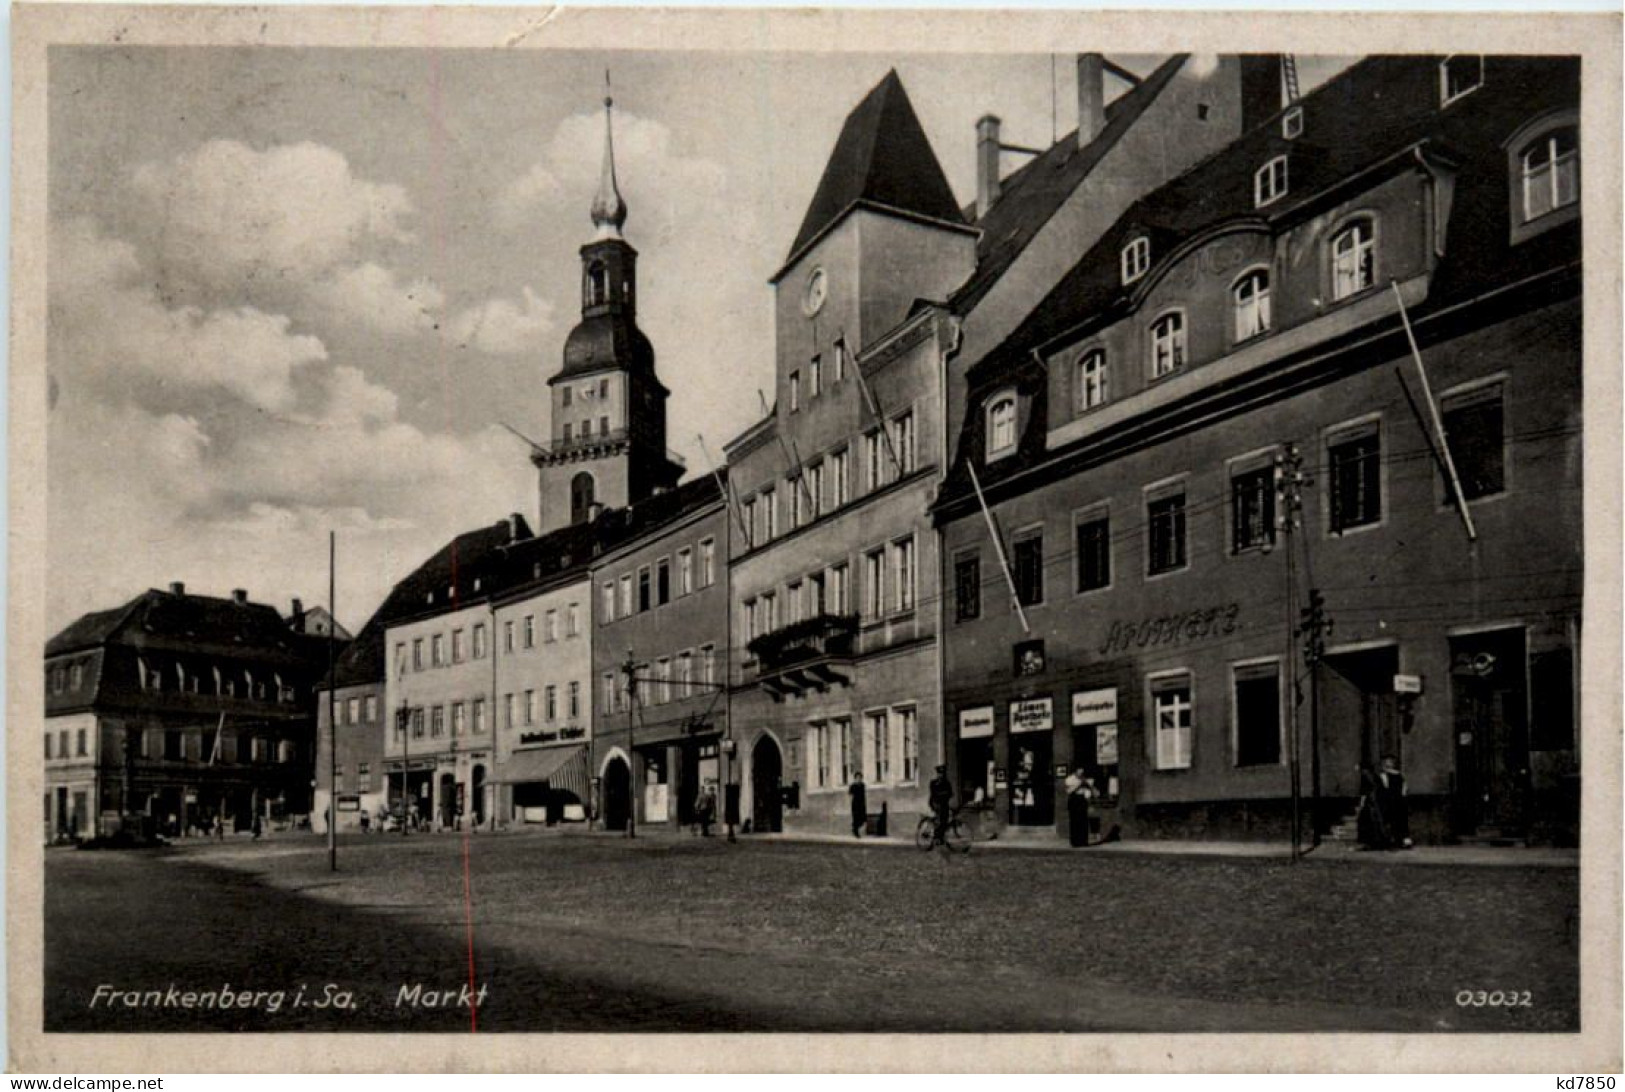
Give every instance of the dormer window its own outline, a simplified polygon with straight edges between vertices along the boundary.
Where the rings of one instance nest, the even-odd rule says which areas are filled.
[[[1334,300],[1344,299],[1370,287],[1375,283],[1374,262],[1374,235],[1373,222],[1367,218],[1361,218],[1350,223],[1334,235],[1331,243],[1332,295]]]
[[[1012,392],[1006,391],[994,396],[989,402],[986,410],[987,422],[987,435],[986,456],[989,461],[1014,453],[1016,445],[1016,395]]]
[[[1441,106],[1447,106],[1481,86],[1484,80],[1482,55],[1459,54],[1446,57],[1440,66]]]
[[[1149,267],[1149,239],[1142,236],[1130,242],[1121,252],[1121,279],[1125,286],[1142,278]]]
[[[1302,134],[1304,126],[1303,110],[1301,106],[1293,106],[1282,115],[1282,135],[1285,139],[1294,140]]]
[[[1286,194],[1288,186],[1288,169],[1286,156],[1278,156],[1267,163],[1256,172],[1254,178],[1254,189],[1255,207],[1262,207],[1275,201]]]
[[[1096,349],[1088,352],[1076,363],[1076,407],[1080,413],[1105,404],[1109,396],[1105,351]]]
[[[1270,286],[1268,272],[1264,270],[1253,270],[1243,275],[1232,287],[1235,339],[1238,343],[1267,332],[1271,326]]]
[[[1577,202],[1579,194],[1579,151],[1577,129],[1571,126],[1546,132],[1524,146],[1520,154],[1522,206],[1524,222],[1528,222]]]
[[[1162,378],[1182,368],[1185,362],[1186,346],[1183,313],[1175,311],[1162,315],[1150,327],[1150,372],[1152,380]]]

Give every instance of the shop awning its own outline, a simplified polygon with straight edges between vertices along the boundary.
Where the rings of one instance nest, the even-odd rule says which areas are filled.
[[[495,783],[549,783],[552,788],[572,792],[583,801],[589,799],[589,781],[586,745],[575,745],[514,752],[502,765],[491,780]]]

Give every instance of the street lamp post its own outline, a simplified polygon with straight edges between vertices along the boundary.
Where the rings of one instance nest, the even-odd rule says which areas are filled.
[[[408,834],[410,813],[409,792],[409,746],[411,709],[404,696],[396,713],[398,726],[402,737],[403,758],[402,765],[402,785],[401,798],[402,808],[401,825],[403,837]]]

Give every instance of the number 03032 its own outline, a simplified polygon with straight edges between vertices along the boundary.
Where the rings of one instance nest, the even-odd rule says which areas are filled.
[[[1460,1007],[1533,1007],[1532,991],[1507,991],[1497,990],[1491,991],[1462,989],[1455,994],[1455,1003]]]

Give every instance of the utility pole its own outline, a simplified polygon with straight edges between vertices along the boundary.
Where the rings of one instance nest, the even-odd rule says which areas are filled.
[[[1307,607],[1301,609],[1299,631],[1304,639],[1302,651],[1309,674],[1310,696],[1311,828],[1312,845],[1318,846],[1321,798],[1321,781],[1318,710],[1320,665],[1325,653],[1325,640],[1332,632],[1333,622],[1326,617],[1324,597],[1318,588],[1310,588]]]
[[[337,871],[337,853],[336,830],[337,823],[336,742],[336,683],[335,679],[336,579],[336,532],[329,530],[329,554],[330,570],[328,608],[329,616],[327,640],[328,664],[329,758],[329,792],[327,826],[330,871]]]
[[[409,773],[409,748],[411,709],[404,695],[396,714],[401,733],[403,754],[402,769],[402,788],[401,801],[402,805],[401,830],[403,837],[408,835],[411,818],[411,809]]]
[[[1285,443],[1275,456],[1274,479],[1276,502],[1276,524],[1285,548],[1285,609],[1287,648],[1285,662],[1288,715],[1289,771],[1291,802],[1291,857],[1294,863],[1302,856],[1301,822],[1301,772],[1296,665],[1296,613],[1294,535],[1301,526],[1302,487],[1310,482],[1303,472],[1301,454],[1295,444]]]
[[[635,711],[638,700],[637,681],[633,650],[629,647],[622,669],[626,682],[628,696],[627,727],[628,807],[626,834],[628,838],[636,838],[637,786],[635,772],[636,768],[634,744],[634,725]]]

